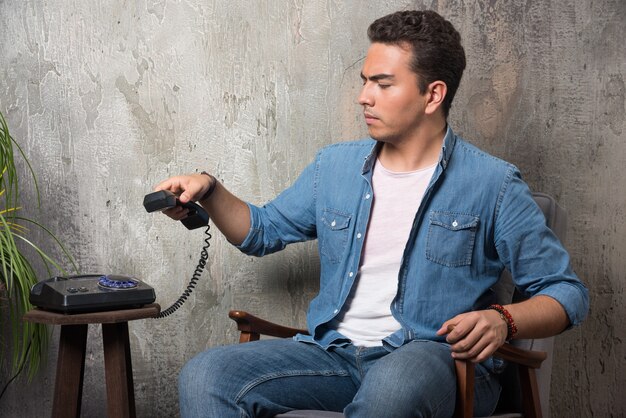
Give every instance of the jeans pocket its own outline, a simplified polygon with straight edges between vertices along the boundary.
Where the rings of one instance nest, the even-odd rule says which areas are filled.
[[[431,261],[449,267],[457,267],[470,265],[475,241],[476,233],[479,223],[479,216],[461,213],[438,211],[431,211],[430,216],[428,233],[426,245],[426,258]]]
[[[349,233],[349,228],[351,219],[351,215],[331,208],[328,208],[323,210],[321,231],[318,231],[318,236],[319,250],[321,255],[333,263],[338,263],[342,258],[347,245]]]

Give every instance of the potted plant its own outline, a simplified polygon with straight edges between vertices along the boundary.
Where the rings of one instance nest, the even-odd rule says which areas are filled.
[[[34,185],[39,206],[39,192],[34,171],[20,146],[11,136],[4,117],[0,111],[0,323],[9,330],[9,336],[3,335],[0,344],[0,358],[10,359],[10,367],[15,378],[23,369],[27,370],[30,379],[35,375],[47,350],[49,334],[46,326],[22,321],[23,314],[32,308],[29,299],[30,288],[38,281],[36,270],[40,263],[50,276],[53,270],[64,272],[63,268],[37,245],[28,238],[28,226],[42,229],[62,251],[63,256],[76,268],[72,258],[57,238],[47,228],[37,221],[20,215],[20,207],[18,184],[18,173],[14,159],[14,150],[17,150],[24,161]],[[7,347],[11,347],[12,354],[6,353]]]

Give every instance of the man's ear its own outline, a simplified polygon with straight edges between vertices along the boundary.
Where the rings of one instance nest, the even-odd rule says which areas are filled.
[[[428,100],[425,111],[426,114],[434,114],[437,110],[442,109],[443,102],[445,97],[447,93],[447,85],[442,80],[438,80],[429,84],[427,90]]]

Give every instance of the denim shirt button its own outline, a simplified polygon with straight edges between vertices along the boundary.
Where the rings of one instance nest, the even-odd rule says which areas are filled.
[[[457,227],[458,225],[458,223],[455,219],[452,224],[453,227]]]
[[[336,309],[332,312],[335,314],[336,314],[340,311],[337,309]]]
[[[371,196],[369,193],[365,195],[365,199],[369,199]]]
[[[362,235],[361,233],[357,233],[357,236],[356,234],[357,239],[359,239],[363,236]]]
[[[331,223],[332,228],[333,227],[336,226],[336,222],[334,219]]]
[[[354,273],[353,272],[349,272],[349,277],[353,277]]]

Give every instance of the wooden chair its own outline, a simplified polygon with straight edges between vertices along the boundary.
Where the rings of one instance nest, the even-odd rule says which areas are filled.
[[[554,338],[530,340],[515,340],[500,347],[494,355],[509,363],[501,378],[503,388],[494,417],[509,418],[521,417],[534,418],[549,417],[549,395],[551,371],[551,355]],[[265,320],[240,310],[232,310],[228,316],[235,321],[240,332],[240,343],[259,340],[261,335],[283,338],[290,338],[298,333],[307,334],[307,330],[282,326]],[[473,418],[474,384],[474,365],[469,361],[455,360],[457,379],[457,398],[454,416],[458,418]],[[553,198],[543,193],[533,193],[533,197],[544,213],[547,224],[562,241],[565,237],[566,213]],[[517,292],[508,272],[504,272],[495,290],[501,303],[522,300],[522,295]],[[317,411],[293,411],[276,416],[282,418],[340,418],[344,416],[339,412]]]

